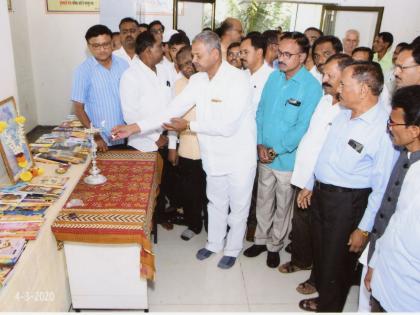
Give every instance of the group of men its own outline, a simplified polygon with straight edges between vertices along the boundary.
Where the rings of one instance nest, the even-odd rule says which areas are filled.
[[[415,39],[412,44],[400,43],[392,54],[393,36],[384,31],[375,37],[373,48],[360,47],[358,30],[348,30],[343,41],[311,26],[304,33],[273,30],[243,34],[242,22],[233,18],[226,19],[216,31],[206,30],[195,36],[192,43],[182,30],[166,30],[159,20],[145,25],[126,17],[119,25],[121,47],[113,52],[113,33],[104,25],[95,25],[86,32],[86,40],[92,55],[75,71],[72,95],[76,113],[83,124],[105,127],[95,139],[100,150],[128,147],[145,152],[158,151],[164,162],[155,220],[167,226],[167,208],[182,208],[186,229],[180,237],[186,241],[199,234],[204,226],[208,230],[207,244],[195,254],[198,260],[204,260],[219,252],[224,252],[217,265],[223,269],[232,268],[242,250],[245,235],[255,243],[244,251],[244,256],[252,258],[267,252],[266,266],[288,273],[311,269],[311,277],[296,288],[302,294],[318,293],[319,297],[302,300],[298,306],[307,311],[342,311],[351,285],[360,277],[359,260],[364,266],[360,296],[360,310],[411,311],[420,310],[420,254],[415,245],[420,239],[419,169],[420,147],[420,39]],[[280,253],[291,229],[291,261],[280,265]]]

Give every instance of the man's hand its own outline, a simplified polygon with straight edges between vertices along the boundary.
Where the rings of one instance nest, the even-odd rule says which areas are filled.
[[[168,137],[164,135],[161,134],[158,140],[155,142],[158,147],[158,148],[162,148],[166,146],[168,143]]]
[[[115,126],[112,130],[112,139],[115,140],[123,139],[128,137],[133,134],[138,133],[141,131],[139,126],[135,123],[134,124],[126,125],[121,125]]]
[[[298,207],[302,209],[306,209],[310,206],[311,202],[312,191],[309,190],[305,188],[298,193],[297,199],[297,203]]]
[[[100,152],[104,152],[108,151],[108,147],[106,143],[103,139],[99,134],[98,134],[94,136],[94,138],[96,143],[97,149]]]
[[[175,149],[169,149],[168,152],[168,161],[174,166],[176,166],[178,163],[178,157],[177,150]]]
[[[368,267],[368,270],[365,276],[364,281],[365,286],[370,293],[371,291],[371,282],[374,269],[370,267]]]
[[[272,161],[269,156],[268,154],[268,150],[267,149],[264,145],[260,144],[258,145],[257,146],[258,156],[261,163],[268,164],[266,163],[271,163]]]
[[[368,238],[368,236],[364,235],[364,233],[359,229],[355,229],[350,236],[347,246],[348,245],[350,246],[349,251],[352,252],[358,253],[358,252],[362,251],[362,250],[367,242]]]
[[[180,132],[186,129],[187,129],[188,123],[190,123],[186,120],[181,118],[172,118],[171,121],[171,123],[167,123],[163,124],[163,128],[169,131],[175,131]]]

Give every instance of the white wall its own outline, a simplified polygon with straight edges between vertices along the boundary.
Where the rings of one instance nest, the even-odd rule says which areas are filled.
[[[6,1],[0,1],[2,10],[0,22],[1,31],[5,30],[6,38],[2,40],[2,49],[0,63],[2,74],[13,72],[10,76],[1,75],[1,97],[13,95],[18,96],[12,59],[16,60],[19,89],[19,98],[22,103],[22,112],[26,111],[31,125],[37,123],[42,125],[57,124],[72,110],[70,99],[71,85],[73,71],[87,56],[84,34],[89,27],[99,22],[99,14],[47,14],[45,0],[12,0],[17,12],[11,14],[11,21],[13,41],[15,48],[15,58],[12,52],[7,50],[7,46],[10,41],[9,15],[4,8]],[[417,15],[420,10],[420,0],[337,0],[337,4],[351,6],[356,5],[375,6],[385,6],[385,10],[381,30],[393,32],[396,42],[403,41],[410,41],[420,33],[420,20]],[[198,16],[200,9],[196,4],[185,3],[185,15],[179,18],[179,27],[184,29],[190,36],[196,33],[202,15]],[[167,16],[145,16],[145,22],[160,18],[167,28],[172,28],[172,15]],[[335,0],[302,0],[303,2],[330,3]]]

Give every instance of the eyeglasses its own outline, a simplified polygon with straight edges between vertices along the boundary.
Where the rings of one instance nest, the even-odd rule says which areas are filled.
[[[228,57],[233,58],[239,58],[241,54],[241,52],[229,52],[227,55]]]
[[[155,34],[162,34],[164,31],[161,29],[152,29],[151,28],[150,33]]]
[[[420,65],[416,64],[414,65],[403,66],[401,65],[395,65],[395,69],[397,69],[401,71],[404,71],[406,69],[412,68],[420,66]]]
[[[390,117],[387,122],[387,127],[390,128],[390,127],[408,125],[404,123],[405,124],[400,123],[396,123],[393,121],[392,120]]]
[[[100,43],[92,43],[94,44],[88,43],[94,50],[99,50],[100,48],[109,49],[112,45],[112,41],[108,41],[110,42]]]
[[[295,55],[299,55],[301,53],[293,53],[295,54],[288,52],[283,52],[279,50],[278,53],[278,57],[281,58],[279,57],[284,57],[285,59],[289,59],[293,56]]]

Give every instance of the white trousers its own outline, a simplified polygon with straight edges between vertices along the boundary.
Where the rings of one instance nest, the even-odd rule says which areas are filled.
[[[230,174],[219,176],[211,176],[207,175],[207,197],[209,201],[208,206],[208,240],[205,248],[216,253],[224,250],[224,256],[237,257],[243,248],[243,242],[250,205],[252,192],[256,169],[254,166],[247,170],[237,171]],[[227,234],[227,226],[231,227]]]
[[[363,268],[361,276],[359,295],[359,301],[358,312],[365,313],[369,313],[371,312],[371,308],[370,301],[371,294],[367,289],[364,283],[364,280],[368,269],[367,262],[368,252],[370,244],[371,243],[368,243],[360,258],[359,257],[359,262],[363,264]]]

